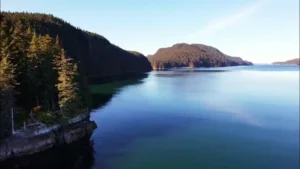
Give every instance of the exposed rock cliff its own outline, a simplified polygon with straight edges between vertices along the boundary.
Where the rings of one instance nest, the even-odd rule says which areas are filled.
[[[19,157],[33,154],[39,152],[41,152],[59,145],[65,144],[69,144],[73,142],[77,141],[91,134],[92,134],[93,130],[97,128],[96,122],[92,121],[86,121],[70,128],[59,128],[50,132],[46,134],[32,137],[14,137],[3,140],[0,146],[0,162],[6,160],[10,158]]]

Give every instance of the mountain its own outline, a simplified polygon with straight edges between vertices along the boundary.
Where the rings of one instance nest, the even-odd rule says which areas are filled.
[[[51,15],[36,13],[19,13],[1,12],[1,20],[6,19],[12,26],[19,22],[23,24],[25,31],[29,26],[38,34],[42,35],[49,34],[53,39],[57,36],[60,38],[62,47],[66,50],[68,56],[72,57],[76,60],[80,62],[85,71],[87,76],[98,76],[114,74],[121,74],[129,72],[146,72],[151,70],[151,65],[145,56],[139,53],[127,51],[113,44],[103,36],[83,30],[72,25],[61,19]]]
[[[228,66],[249,65],[253,65],[251,62],[245,61],[242,58],[229,56],[224,54],[217,49],[213,47],[200,44],[192,44],[181,43],[171,46],[173,47],[162,48],[157,51],[154,55],[149,55],[148,58],[152,65],[153,69],[163,69],[175,67],[221,67]]]
[[[294,58],[296,59],[293,59],[281,62],[274,62],[271,64],[278,65],[300,65],[300,61],[299,58]]]

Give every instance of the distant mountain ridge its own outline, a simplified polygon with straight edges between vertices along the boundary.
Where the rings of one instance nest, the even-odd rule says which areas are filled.
[[[275,65],[300,65],[300,61],[299,58],[294,58],[296,59],[286,60],[288,61],[274,62],[271,64]]]
[[[161,48],[153,55],[148,55],[147,57],[151,63],[153,69],[163,69],[175,67],[221,67],[228,66],[249,65],[253,65],[253,62],[244,61],[242,58],[238,57],[229,56],[223,53],[217,49],[213,47],[201,44],[193,44],[179,43],[169,47],[165,48]]]

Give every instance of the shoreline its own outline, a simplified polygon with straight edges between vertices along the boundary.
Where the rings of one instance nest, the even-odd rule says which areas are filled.
[[[196,66],[192,67],[188,66],[172,67],[162,68],[157,68],[153,67],[153,71],[163,71],[171,69],[187,68],[191,69],[196,68],[221,68],[230,67],[245,66],[254,66],[254,64],[250,64],[252,65],[239,65],[223,66],[212,67]]]
[[[81,114],[69,120],[68,120],[67,124],[63,125],[55,125],[32,131],[28,132],[22,131],[12,136],[2,140],[0,140],[0,161],[1,163],[7,160],[14,158],[26,156],[45,151],[54,147],[78,141],[86,136],[91,135],[97,127],[95,122],[89,120],[89,113],[84,113],[86,114]]]

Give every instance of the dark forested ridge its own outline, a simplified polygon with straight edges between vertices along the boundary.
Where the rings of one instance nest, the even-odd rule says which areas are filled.
[[[128,72],[145,72],[151,70],[151,66],[148,61],[146,57],[142,57],[131,52],[126,51],[115,45],[110,43],[107,39],[100,35],[86,31],[80,29],[75,27],[64,21],[51,15],[31,13],[10,13],[2,12],[2,16],[7,20],[13,24],[19,21],[24,25],[25,29],[30,26],[33,31],[34,29],[36,33],[43,35],[48,34],[54,39],[57,35],[60,38],[62,47],[65,49],[68,55],[81,62],[82,66],[84,67],[87,74],[93,76],[98,76],[110,74],[120,74]]]
[[[12,133],[11,114],[13,109],[16,123],[15,128],[21,127],[23,123],[29,123],[33,121],[32,114],[34,118],[47,124],[51,124],[59,122],[62,118],[75,116],[85,111],[92,103],[89,88],[89,80],[99,77],[106,77],[110,76],[117,77],[123,74],[136,74],[146,72],[152,69],[149,61],[145,56],[137,52],[124,50],[112,44],[102,36],[79,29],[62,20],[51,15],[30,13],[17,13],[1,12],[0,18],[1,22],[0,31],[0,139]]]
[[[274,62],[271,64],[278,65],[300,65],[300,59],[298,58],[294,58],[296,59],[293,59],[281,62]]]
[[[244,60],[239,57],[232,57],[224,54],[217,49],[213,47],[200,44],[191,44],[179,43],[181,44],[176,44],[171,47],[159,49],[154,55],[149,55],[147,56],[152,65],[153,69],[163,69],[175,67],[218,67],[229,66],[248,65],[252,65],[252,63]]]

